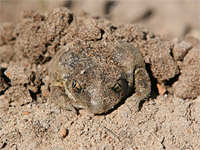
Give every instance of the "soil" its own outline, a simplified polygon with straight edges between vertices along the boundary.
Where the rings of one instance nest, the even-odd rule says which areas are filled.
[[[13,23],[1,22],[0,29],[0,149],[50,149],[54,150],[69,149],[100,149],[104,150],[111,149],[127,149],[131,150],[140,149],[200,149],[199,138],[200,140],[200,68],[200,40],[196,35],[195,22],[192,32],[177,38],[171,38],[164,36],[160,36],[154,33],[143,25],[137,23],[118,25],[114,23],[115,17],[110,18],[104,14],[109,20],[102,17],[92,16],[85,13],[78,15],[72,11],[64,7],[54,9],[45,14],[40,13],[39,11],[27,10],[22,13],[22,20],[17,23]],[[149,100],[144,102],[140,111],[136,112],[134,108],[134,102],[131,97],[108,114],[100,115],[94,115],[84,110],[80,110],[78,115],[71,112],[63,110],[49,101],[49,79],[47,70],[49,62],[58,50],[63,46],[71,42],[76,39],[81,39],[87,41],[125,41],[138,48],[144,57],[146,68],[151,78],[152,90]],[[116,7],[121,7],[118,5],[106,9],[107,14]],[[149,9],[141,9],[140,14],[144,11]],[[70,7],[70,3],[64,4]],[[72,10],[76,8],[74,3]]]

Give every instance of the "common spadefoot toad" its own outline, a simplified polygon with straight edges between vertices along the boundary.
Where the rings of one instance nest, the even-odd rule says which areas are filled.
[[[53,58],[50,63],[49,68],[49,74],[51,81],[51,90],[50,99],[55,103],[61,106],[62,108],[76,112],[77,109],[82,108],[86,109],[91,112],[95,114],[99,114],[104,113],[110,110],[124,98],[133,93],[133,99],[137,102],[136,107],[140,107],[139,106],[140,101],[148,97],[151,89],[151,85],[149,77],[147,72],[145,68],[145,64],[142,56],[139,50],[135,48],[129,44],[125,42],[104,42],[98,41],[84,42],[80,40],[77,40],[73,42],[68,44],[59,50]]]

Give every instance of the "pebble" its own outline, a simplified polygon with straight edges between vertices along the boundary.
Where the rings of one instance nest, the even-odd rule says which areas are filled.
[[[27,111],[25,111],[24,110],[23,115],[29,115],[31,113]]]
[[[68,130],[64,128],[63,127],[60,131],[60,136],[63,140],[68,134]]]
[[[157,84],[158,91],[160,95],[164,95],[166,91],[166,90],[161,84]]]

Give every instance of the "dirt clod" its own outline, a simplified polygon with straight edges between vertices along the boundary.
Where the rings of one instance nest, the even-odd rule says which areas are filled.
[[[14,24],[10,23],[4,23],[0,25],[0,46],[2,45],[11,44],[14,39],[13,32],[15,28]]]
[[[28,84],[31,80],[32,82],[33,77],[33,73],[32,73],[31,69],[30,69],[16,65],[15,65],[8,67],[8,68],[5,72],[4,74],[11,80],[11,84],[14,85],[21,85]]]
[[[190,42],[182,41],[181,43],[177,44],[175,44],[173,51],[173,55],[175,60],[178,61],[182,60],[185,56],[187,52],[191,49],[192,45]]]
[[[25,104],[27,104],[31,102],[32,102],[32,98],[30,94],[28,88],[27,90],[24,86],[19,85],[11,87],[5,92],[5,96],[4,94],[6,102],[10,103],[9,104],[9,105],[14,106],[21,106]]]
[[[184,99],[189,98],[195,98],[199,96],[200,94],[200,49],[195,48],[191,50],[190,50],[186,56],[184,57],[182,69],[181,74],[178,81],[173,84],[173,94],[177,96]]]

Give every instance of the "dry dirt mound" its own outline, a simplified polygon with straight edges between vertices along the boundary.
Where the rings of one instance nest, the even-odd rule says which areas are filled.
[[[199,127],[200,123],[200,100],[198,96],[200,95],[200,55],[199,42],[196,38],[189,37],[181,39],[173,39],[169,41],[164,40],[137,24],[131,25],[114,26],[110,21],[101,18],[85,16],[77,17],[66,8],[58,8],[45,15],[43,15],[36,11],[25,11],[23,14],[23,20],[17,24],[5,23],[0,26],[0,149],[147,149],[200,149],[199,141],[200,133]],[[110,114],[95,116],[82,109],[79,116],[67,111],[61,110],[56,106],[48,102],[49,88],[47,68],[49,62],[56,52],[63,46],[71,42],[76,39],[81,39],[85,41],[125,41],[139,49],[144,57],[145,63],[152,82],[152,92],[149,101],[144,103],[141,112],[135,112],[133,106],[134,102],[129,101],[119,107]]]

